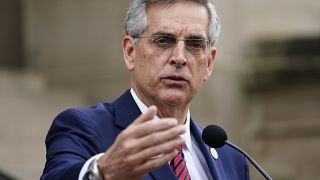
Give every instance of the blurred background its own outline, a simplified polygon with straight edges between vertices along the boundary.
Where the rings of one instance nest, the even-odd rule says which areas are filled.
[[[230,140],[242,147],[258,161],[277,180],[311,180],[319,178],[320,153],[320,1],[312,0],[274,0],[264,1],[258,0],[220,1],[214,0],[222,21],[222,34],[217,46],[218,53],[213,76],[196,97],[191,108],[192,116],[203,124],[218,124],[226,129]],[[0,0],[0,179],[39,179],[45,162],[45,150],[44,139],[54,116],[66,108],[90,106],[98,102],[111,102],[130,87],[130,74],[126,69],[122,59],[121,42],[124,32],[123,24],[129,0],[44,0]],[[252,179],[263,179],[252,168]]]

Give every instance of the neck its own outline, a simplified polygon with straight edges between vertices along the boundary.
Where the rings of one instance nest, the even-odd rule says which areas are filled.
[[[185,103],[185,104],[182,103],[174,105],[164,102],[158,100],[153,97],[148,97],[147,94],[139,91],[135,88],[133,86],[133,89],[136,94],[142,103],[146,105],[148,107],[152,105],[154,105],[157,107],[158,111],[157,110],[157,115],[160,119],[163,118],[175,118],[178,120],[179,124],[185,124],[189,107],[189,103]]]
[[[161,104],[155,106],[159,107],[158,108],[158,114],[159,118],[172,118],[172,117],[177,119],[178,120],[179,124],[185,124],[187,116],[189,106],[179,107],[181,106],[175,106],[159,105]]]

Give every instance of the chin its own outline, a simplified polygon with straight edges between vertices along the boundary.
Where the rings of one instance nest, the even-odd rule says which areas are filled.
[[[167,92],[163,92],[162,98],[161,98],[163,102],[164,102],[169,105],[172,106],[183,104],[186,100],[187,99],[186,94],[185,92],[177,91],[171,91]]]

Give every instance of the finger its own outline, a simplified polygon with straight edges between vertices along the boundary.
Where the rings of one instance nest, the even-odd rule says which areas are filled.
[[[126,133],[132,134],[133,137],[138,138],[157,132],[166,130],[177,126],[178,125],[178,121],[176,119],[172,118],[164,118],[164,119],[149,121],[143,123],[138,125],[134,126],[134,128],[128,128],[128,132]]]
[[[185,129],[183,125],[179,125],[176,119],[163,119],[155,121],[149,121],[137,126],[138,127],[132,127],[128,128],[121,133],[116,139],[115,146],[119,144],[121,147],[121,151],[124,151],[126,155],[130,156],[135,154],[151,146],[154,146],[168,141],[177,137],[185,132]],[[145,160],[151,157],[145,157],[144,161]]]
[[[186,143],[185,142],[181,137],[180,139],[180,135],[185,132],[185,128],[181,125],[177,126],[168,130],[159,132],[137,139],[136,140],[132,142],[132,146],[130,148],[131,152],[135,152],[129,157],[128,157],[131,162],[135,162],[138,163],[146,160],[151,158],[152,157],[173,149],[178,146],[182,146]]]
[[[148,148],[149,147],[156,146],[160,144],[165,143],[181,135],[185,132],[185,128],[183,125],[180,125],[176,126],[166,130],[157,132],[151,134],[140,138],[135,140],[136,145],[142,149]]]
[[[144,149],[132,155],[127,158],[127,161],[132,163],[133,162],[136,164],[142,164],[151,159],[157,158],[161,158],[163,155],[168,153],[174,150],[178,147],[184,146],[185,145],[185,141],[184,139],[180,137],[176,137],[176,138],[170,140],[164,143],[154,146]]]
[[[171,160],[177,155],[177,151],[175,150],[173,150],[166,154],[165,154],[160,158],[150,159],[144,163],[139,166],[138,166],[132,170],[138,173],[141,172],[144,174],[149,172],[167,163]]]
[[[156,106],[153,105],[149,107],[147,111],[147,112],[144,113],[139,116],[131,125],[134,125],[132,126],[139,124],[140,124],[149,120],[155,119],[154,118],[157,112],[157,110]]]

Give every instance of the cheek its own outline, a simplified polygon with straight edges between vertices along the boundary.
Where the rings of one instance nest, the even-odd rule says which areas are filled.
[[[142,80],[143,79],[147,83],[149,84],[154,82],[152,81],[155,81],[158,70],[158,66],[156,63],[156,59],[154,59],[154,55],[152,54],[148,54],[147,52],[142,54],[138,57],[138,58],[136,63],[137,67],[136,69],[138,74]]]
[[[149,73],[155,74],[160,71],[161,71],[161,67],[162,69],[165,65],[167,61],[166,60],[166,56],[161,53],[162,52],[147,49],[147,50],[141,52],[143,52],[141,55],[141,70],[148,71],[149,71]]]
[[[194,80],[195,86],[201,86],[201,85],[205,79],[205,77],[207,70],[207,64],[204,60],[200,60],[196,62],[195,62],[191,68],[192,74]]]
[[[199,60],[195,61],[195,62],[192,67],[193,67],[194,75],[199,76],[203,76],[206,70],[207,66],[206,62],[205,61],[201,59],[202,60]]]

